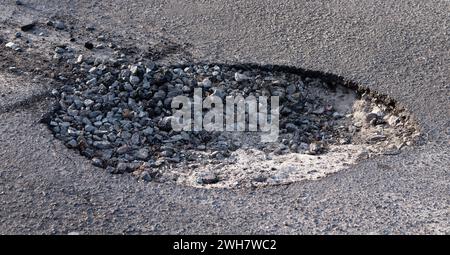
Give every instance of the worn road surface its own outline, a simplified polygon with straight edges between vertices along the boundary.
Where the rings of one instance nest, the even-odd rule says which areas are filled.
[[[450,234],[450,1],[401,0],[397,1],[307,1],[287,0],[283,1],[239,0],[235,1],[211,0],[205,1],[143,0],[129,1],[109,0],[99,1],[77,0],[23,0],[24,5],[18,7],[13,0],[1,0],[0,5],[0,23],[13,23],[22,19],[44,20],[54,15],[68,19],[77,26],[92,25],[104,31],[113,31],[138,45],[164,38],[182,47],[191,60],[230,63],[247,62],[290,65],[337,74],[371,89],[390,95],[413,113],[421,125],[427,141],[398,155],[373,158],[323,179],[267,188],[231,190],[208,190],[163,184],[139,182],[127,175],[114,176],[100,170],[53,138],[45,126],[38,123],[39,116],[46,111],[47,100],[27,100],[45,92],[47,86],[41,82],[17,78],[0,69],[0,120],[0,234],[66,234],[70,232],[85,234],[115,233],[184,234],[318,234]],[[6,50],[3,43],[0,51]]]

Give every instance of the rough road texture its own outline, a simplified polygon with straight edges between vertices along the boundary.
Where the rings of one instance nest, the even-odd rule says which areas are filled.
[[[37,123],[40,115],[47,110],[45,101],[37,100],[45,91],[46,84],[25,83],[0,72],[0,94],[5,94],[0,101],[0,233],[127,233],[363,233],[415,234],[422,233],[450,234],[449,212],[450,118],[450,58],[449,37],[450,3],[446,1],[390,1],[386,3],[370,1],[285,1],[278,3],[267,1],[197,1],[190,3],[175,1],[137,1],[133,3],[111,0],[94,3],[87,1],[23,1],[25,6],[16,6],[14,0],[0,2],[0,21],[6,23],[29,19],[44,19],[56,15],[80,28],[92,24],[98,29],[114,32],[144,48],[149,42],[176,45],[164,48],[163,55],[182,54],[194,60],[230,63],[253,62],[264,64],[286,64],[338,74],[377,91],[390,95],[413,112],[424,129],[428,142],[398,155],[373,158],[322,180],[267,188],[230,190],[205,190],[171,185],[138,182],[130,176],[113,176],[92,166],[88,161],[65,148],[60,142],[55,140],[45,126]]]

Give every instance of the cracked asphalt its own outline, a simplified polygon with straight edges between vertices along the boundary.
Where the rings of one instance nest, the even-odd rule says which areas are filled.
[[[268,1],[248,0],[226,1],[212,0],[183,2],[170,0],[132,1],[107,0],[94,2],[85,0],[24,0],[24,6],[16,6],[15,1],[3,0],[0,4],[0,20],[3,24],[28,19],[44,20],[53,15],[69,19],[77,26],[93,25],[103,31],[113,31],[138,47],[164,38],[182,47],[188,60],[233,63],[281,64],[332,73],[394,98],[415,115],[425,134],[426,143],[407,150],[398,155],[370,159],[321,180],[255,189],[209,190],[165,184],[139,182],[127,175],[112,175],[92,166],[88,160],[69,150],[53,137],[44,125],[38,123],[39,117],[47,110],[48,100],[31,100],[38,95],[43,95],[48,88],[45,82],[14,76],[0,69],[0,123],[0,234],[66,234],[70,232],[85,234],[375,234],[450,234],[450,36],[450,1],[422,1],[418,0],[382,1]],[[0,51],[7,50],[1,44]]]

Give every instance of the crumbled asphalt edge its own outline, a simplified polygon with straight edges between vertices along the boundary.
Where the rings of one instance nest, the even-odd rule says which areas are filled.
[[[33,69],[29,70],[24,66],[20,66],[19,68],[11,69],[7,69],[3,68],[5,66],[12,62],[17,63],[21,65],[25,63],[25,61],[16,61],[13,57],[17,57],[16,53],[8,54],[6,50],[0,53],[0,59],[2,62],[2,67],[5,71],[9,74],[15,76],[19,78],[26,78],[24,76],[39,75],[51,81],[45,89],[28,97],[23,99],[7,105],[0,108],[0,113],[10,112],[9,111],[21,109],[25,109],[29,108],[42,101],[51,98],[51,92],[52,88],[56,88],[60,87],[64,85],[65,80],[58,79],[54,74],[56,70],[60,74],[64,73],[67,75],[71,73],[72,65],[56,66],[50,61],[44,61],[39,64],[49,63],[47,65],[39,70]],[[36,59],[42,57],[35,54],[31,53],[26,57]],[[0,47],[4,47],[2,42],[0,40]]]
[[[24,52],[13,52],[4,48],[8,41],[1,33],[0,35],[0,71],[5,71],[10,74],[18,77],[22,77],[24,73],[35,76],[42,75],[43,77],[52,79],[50,86],[44,90],[23,99],[7,105],[0,108],[0,113],[3,113],[19,109],[26,109],[44,100],[53,98],[51,94],[52,89],[57,89],[63,86],[66,80],[58,80],[60,76],[66,77],[73,76],[74,64],[64,63],[62,66],[32,51],[26,51],[27,56],[23,56]],[[86,34],[95,38],[97,34],[108,34],[109,41],[115,45],[117,41],[121,43],[120,48],[121,52],[127,55],[127,61],[136,61],[141,58],[145,58],[155,62],[160,61],[164,61],[169,55],[184,55],[188,60],[192,58],[191,53],[186,49],[191,46],[187,44],[182,45],[160,36],[159,41],[154,47],[149,47],[144,50],[134,46],[134,44],[120,35],[114,34],[96,29],[96,33],[92,35],[92,31],[87,32],[82,28],[78,28],[77,33],[81,31],[84,33],[76,35],[73,31],[76,29],[74,24],[80,23],[74,17],[54,15],[48,19],[62,21],[66,24],[68,32],[70,35],[70,42],[77,41]],[[23,25],[18,24],[10,20],[4,20],[1,25],[0,28],[8,28],[12,30],[20,30],[25,33],[37,28],[42,28],[47,29],[50,25],[34,19],[30,24],[32,24],[32,28],[23,31]],[[38,61],[42,68],[33,68],[30,64],[29,58],[34,62]],[[46,113],[41,119],[45,119],[52,114]],[[14,65],[15,69],[9,69],[12,62]],[[52,47],[57,47],[57,44],[52,43]],[[19,61],[16,59],[18,56],[23,59]],[[39,121],[44,123],[45,121]]]

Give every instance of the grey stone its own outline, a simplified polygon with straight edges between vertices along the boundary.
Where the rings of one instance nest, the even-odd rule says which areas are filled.
[[[139,69],[138,65],[133,65],[130,67],[130,71],[133,75],[137,75],[139,73]]]
[[[103,161],[101,159],[97,158],[94,158],[91,160],[93,165],[99,167],[103,167]]]
[[[76,148],[78,145],[77,141],[75,139],[71,139],[67,144],[68,147],[72,148]]]
[[[116,168],[116,172],[122,174],[122,173],[131,172],[132,170],[132,168],[130,164],[122,162],[121,162],[117,164]]]
[[[220,181],[218,177],[215,173],[209,172],[207,173],[202,174],[198,177],[197,182],[200,184],[206,184],[206,185],[210,184],[214,184],[219,182]]]
[[[378,115],[375,113],[370,113],[366,115],[366,119],[365,117],[366,122],[370,123],[374,120],[377,120],[378,119]]]
[[[208,78],[206,78],[202,80],[201,86],[204,88],[210,88],[212,85],[212,83],[210,79]]]
[[[95,102],[94,101],[90,99],[85,99],[87,100],[83,100],[85,101],[83,102],[86,107],[88,107],[92,106]]]
[[[173,154],[174,153],[170,150],[163,150],[160,154],[161,156],[166,157],[171,157]]]
[[[313,155],[320,154],[322,150],[322,145],[318,143],[313,143],[309,144],[309,154]]]
[[[290,95],[295,93],[297,89],[297,86],[294,84],[289,85],[286,89],[286,93]]]
[[[250,78],[244,74],[242,74],[238,72],[236,72],[234,76],[234,79],[238,82],[245,81],[243,80],[247,80]]]
[[[153,99],[156,101],[164,100],[166,96],[166,94],[163,90],[159,90],[154,94]]]
[[[86,125],[85,127],[85,131],[91,133],[95,131],[96,129],[94,126],[90,125]]]
[[[140,179],[144,180],[142,181],[148,182],[152,181],[152,178],[149,172],[147,171],[142,171],[142,173],[140,175]]]
[[[174,118],[173,116],[169,116],[161,119],[158,123],[158,127],[162,130],[166,131],[170,131],[172,128],[171,124]]]
[[[220,97],[218,98],[224,99],[225,97],[225,91],[224,93],[223,89],[218,88],[214,88],[213,91],[212,95],[215,96]]]
[[[93,146],[99,149],[107,149],[111,147],[111,143],[107,141],[95,141],[93,144]]]
[[[60,54],[56,53],[53,55],[53,59],[55,60],[59,60],[62,59],[63,56]]]
[[[130,83],[126,82],[125,82],[123,86],[125,90],[130,92],[134,90],[134,89]]]
[[[325,107],[321,106],[317,107],[313,112],[312,110],[312,113],[317,114],[323,114],[325,111]]]
[[[116,152],[120,155],[124,154],[130,151],[131,148],[127,145],[122,145],[121,147],[117,148]]]
[[[55,50],[56,53],[61,54],[65,53],[65,49],[61,47],[56,47]]]
[[[147,127],[147,128],[143,130],[143,134],[148,135],[146,136],[151,135],[152,135],[154,131],[155,130],[151,127]]]
[[[141,149],[139,149],[136,154],[136,156],[138,159],[145,160],[149,157],[149,150],[145,148]]]
[[[92,86],[96,85],[97,79],[95,78],[93,78],[89,80],[86,82],[87,85]]]
[[[137,145],[140,144],[140,137],[138,133],[134,133],[131,138],[131,141],[133,145]]]
[[[182,91],[185,93],[189,93],[191,90],[192,89],[188,86],[183,86]]]
[[[64,22],[60,21],[56,21],[54,24],[54,27],[59,30],[61,30],[65,29],[66,26],[65,26]]]
[[[131,75],[129,80],[132,85],[136,85],[139,84],[140,80],[141,79],[137,76],[133,75]]]
[[[262,175],[260,175],[256,177],[255,176],[254,181],[259,182],[265,182],[267,179],[267,177]]]
[[[91,24],[91,25],[86,26],[85,30],[86,28],[86,30],[91,32],[94,31],[95,31],[95,27]]]
[[[374,143],[386,140],[387,137],[385,135],[381,135],[375,134],[373,135],[372,135],[366,140],[370,143]]]

